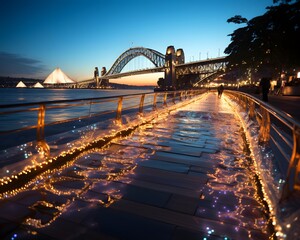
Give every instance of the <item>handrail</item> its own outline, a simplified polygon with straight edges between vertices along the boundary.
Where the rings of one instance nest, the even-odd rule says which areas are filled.
[[[51,126],[53,128],[62,124],[72,123],[78,121],[86,121],[86,125],[91,124],[90,119],[93,118],[96,123],[103,116],[110,115],[110,118],[113,118],[111,114],[115,113],[115,120],[120,121],[122,120],[122,111],[125,113],[134,109],[141,114],[149,109],[163,108],[172,102],[173,105],[176,101],[181,101],[181,96],[195,95],[204,92],[202,91],[187,90],[185,91],[173,91],[146,93],[142,93],[103,97],[78,99],[60,100],[51,101],[0,105],[0,118],[11,118],[15,116],[15,118],[0,125],[0,138],[10,136],[17,133],[24,132],[27,140],[40,142],[45,140],[45,138],[49,136],[49,130],[46,134],[46,128]],[[25,123],[21,124],[19,120],[23,115],[27,115],[30,114],[31,118],[26,119],[22,119]],[[0,150],[6,149],[4,147],[10,144],[5,144],[5,141],[0,141]],[[36,129],[36,138],[34,135],[34,129]],[[148,100],[151,97],[153,101]],[[84,127],[84,124],[79,125]],[[30,133],[31,137],[28,136]]]
[[[117,97],[122,97],[137,96],[141,95],[141,93],[137,93],[135,94],[128,94],[124,95],[110,96],[94,98],[86,98],[80,99],[82,98],[76,99],[58,100],[48,101],[36,102],[26,103],[8,104],[2,104],[1,103],[0,108],[8,108],[17,107],[30,106],[38,104],[55,104],[64,103],[75,102],[84,101],[99,100],[110,99],[114,99]],[[144,93],[147,95],[151,95],[154,93]]]
[[[259,141],[261,145],[272,141],[279,152],[281,152],[281,156],[286,160],[287,164],[286,169],[287,167],[285,183],[282,190],[280,202],[286,199],[294,192],[300,190],[300,123],[288,114],[277,109],[269,104],[262,101],[249,94],[242,92],[226,90],[226,93],[230,96],[236,99],[248,114],[249,118],[254,119],[255,117],[260,126],[259,135]],[[281,164],[285,164],[281,162]]]

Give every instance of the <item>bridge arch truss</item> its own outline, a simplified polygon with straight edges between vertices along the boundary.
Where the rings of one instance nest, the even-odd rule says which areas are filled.
[[[225,72],[227,66],[227,62],[226,57],[218,57],[220,58],[209,59],[197,62],[193,62],[176,66],[176,73],[177,77],[191,75],[198,76],[198,80],[196,80],[193,84],[193,86],[198,86],[199,84],[211,81],[217,77]]]
[[[137,48],[131,48],[129,49],[119,56],[107,73],[106,76],[121,73],[122,70],[128,62],[129,62],[134,58],[139,56],[143,56],[150,60],[156,67],[163,67],[165,63],[165,55],[155,50],[147,48],[139,47],[135,47]]]
[[[177,66],[176,67],[176,74],[179,75],[197,74],[202,75],[211,74],[217,72],[226,70],[227,62],[225,57],[221,57],[219,58],[211,59],[198,62],[193,62],[185,64],[181,64]]]

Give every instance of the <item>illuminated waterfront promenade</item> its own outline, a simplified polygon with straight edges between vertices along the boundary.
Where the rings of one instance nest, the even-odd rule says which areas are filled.
[[[163,115],[149,123],[136,129],[130,137],[114,140],[108,147],[84,153],[60,169],[44,174],[42,178],[38,178],[23,191],[12,197],[0,200],[1,239],[267,239],[272,235],[266,207],[260,196],[259,186],[250,152],[245,141],[242,125],[233,110],[225,100],[225,95],[220,100],[213,91],[199,100],[175,111],[168,115]]]

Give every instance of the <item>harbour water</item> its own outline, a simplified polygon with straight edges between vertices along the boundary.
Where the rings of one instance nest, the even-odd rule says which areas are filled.
[[[145,93],[151,93],[152,89],[136,89],[132,90],[126,89],[48,89],[32,89],[26,88],[22,89],[18,88],[0,88],[0,106],[2,106],[0,113],[0,149],[4,149],[13,145],[9,140],[15,142],[15,139],[8,138],[5,132],[37,125],[38,110],[30,110],[38,107],[39,104],[32,105],[29,107],[21,108],[24,110],[20,111],[19,107],[17,112],[9,113],[6,112],[14,111],[18,108],[13,108],[5,107],[13,104],[32,103],[47,102],[63,100],[88,99],[94,98],[109,97]],[[104,101],[100,104],[91,106],[90,104],[80,105],[81,106],[76,105],[69,107],[51,109],[47,109],[45,113],[45,125],[57,121],[64,121],[68,119],[77,118],[81,116],[85,116],[110,109],[116,110],[117,102]],[[123,106],[135,104],[139,99],[130,98],[123,102]],[[60,128],[56,127],[51,130],[45,129],[47,136],[54,134]],[[31,134],[24,132],[26,139],[30,136],[34,138],[35,135],[34,130]],[[61,131],[68,131],[69,129],[65,125]],[[80,127],[77,124],[76,127]]]
[[[103,97],[124,95],[141,93],[152,92],[152,90],[146,89],[137,89],[133,90],[123,89],[111,89],[107,90],[103,89],[44,89],[22,88],[0,88],[0,105],[9,104],[23,103],[40,102],[62,100],[77,99],[94,98]]]

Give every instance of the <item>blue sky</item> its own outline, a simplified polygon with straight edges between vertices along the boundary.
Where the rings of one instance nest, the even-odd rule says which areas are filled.
[[[272,0],[187,0],[181,1],[155,0],[22,0],[1,0],[0,9],[0,76],[11,76],[34,77],[43,79],[58,66],[73,79],[80,80],[92,78],[94,67],[103,67],[110,68],[119,55],[131,47],[143,46],[165,53],[167,46],[172,45],[176,48],[183,48],[186,57],[186,61],[202,59],[223,56],[224,50],[230,42],[229,35],[241,25],[227,24],[227,19],[235,15],[241,15],[249,19],[265,13],[266,7],[272,5]]]

